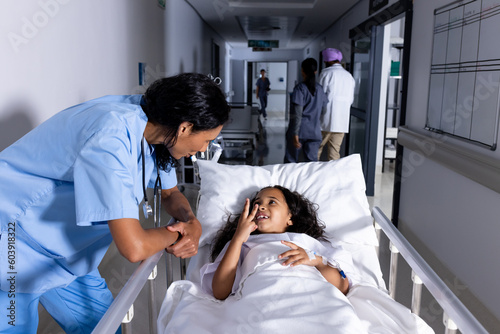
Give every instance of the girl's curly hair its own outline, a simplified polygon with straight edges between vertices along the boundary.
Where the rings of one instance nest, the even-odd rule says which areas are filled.
[[[294,224],[287,227],[287,232],[304,233],[316,239],[325,240],[325,226],[317,217],[317,205],[311,202],[306,198],[300,194],[278,185],[263,188],[254,195],[250,203],[250,208],[254,207],[253,206],[257,195],[260,191],[271,188],[280,190],[283,194],[291,215],[291,219]],[[240,215],[230,215],[226,224],[218,231],[212,244],[211,255],[212,261],[214,261],[227,243],[231,240],[235,233],[240,216]],[[258,234],[261,233],[257,230],[251,234]]]

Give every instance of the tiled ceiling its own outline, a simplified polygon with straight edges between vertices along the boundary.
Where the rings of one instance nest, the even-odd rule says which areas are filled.
[[[346,12],[360,0],[229,0],[185,0],[197,11],[201,18],[217,32],[225,40],[233,47],[246,47],[249,39],[279,40],[279,49],[302,49],[327,29]]]

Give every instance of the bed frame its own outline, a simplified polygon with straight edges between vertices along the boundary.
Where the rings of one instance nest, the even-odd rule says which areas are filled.
[[[420,311],[420,305],[422,284],[425,285],[444,311],[443,322],[445,329],[444,333],[456,333],[458,329],[463,333],[489,333],[479,322],[402,235],[379,208],[375,207],[372,211],[376,230],[380,240],[380,231],[384,232],[390,241],[391,254],[389,280],[389,294],[394,298],[396,286],[397,261],[400,253],[412,269],[413,291],[412,296],[411,311],[418,315]],[[147,280],[149,287],[149,315],[150,327],[153,333],[157,332],[156,323],[157,319],[156,308],[154,301],[154,280],[156,276],[156,266],[165,251],[161,251],[142,262],[132,275],[92,333],[97,334],[106,334],[115,332],[121,324],[123,334],[131,333],[130,321],[133,317],[133,304]],[[172,281],[172,263],[170,254],[166,254],[167,266],[167,287]],[[181,260],[181,278],[184,279],[185,269],[185,262]]]

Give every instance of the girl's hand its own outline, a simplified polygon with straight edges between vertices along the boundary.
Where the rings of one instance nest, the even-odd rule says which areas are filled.
[[[294,244],[294,243],[282,240],[281,242],[292,249],[283,253],[278,256],[279,259],[288,258],[281,264],[286,265],[294,266],[304,264],[304,265],[315,266],[323,263],[321,257],[316,256],[314,260],[310,260],[309,257],[304,249]]]
[[[254,219],[258,209],[257,203],[253,208],[251,212],[249,213],[250,200],[247,198],[245,202],[245,205],[239,219],[237,228],[235,233],[232,239],[243,243],[247,241],[249,236],[252,232],[258,228],[254,221]]]

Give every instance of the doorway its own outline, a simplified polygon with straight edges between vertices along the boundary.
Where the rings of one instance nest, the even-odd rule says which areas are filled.
[[[380,143],[377,148],[377,165],[381,165],[381,173],[394,173],[394,162],[396,158],[396,153],[398,125],[400,124],[400,115],[402,95],[402,65],[404,42],[404,32],[405,18],[403,17],[385,25],[386,35],[390,37],[385,40],[384,46],[385,50],[384,55],[384,65],[390,67],[386,70],[386,74],[383,78],[382,82],[387,81],[387,88],[385,108],[381,110],[380,118],[381,118],[379,133]]]
[[[405,37],[411,33],[411,18],[412,2],[408,0],[401,0],[375,15],[355,28],[350,30],[352,74],[356,82],[355,98],[351,110],[351,117],[350,130],[346,140],[346,146],[347,154],[359,153],[361,157],[366,184],[366,196],[373,196],[375,192],[375,178],[377,167],[382,170],[385,160],[385,145],[394,145],[394,151],[389,152],[395,164],[394,169],[397,175],[398,165],[398,159],[403,153],[398,154],[397,138],[392,138],[388,141],[388,136],[395,136],[392,130],[404,124],[405,116],[405,78],[404,74],[407,70],[409,57],[404,58],[405,54],[409,55],[410,38],[403,38],[397,42],[400,53],[400,60],[394,62],[393,66],[399,66],[399,79],[397,88],[389,83],[391,63],[391,53],[389,49],[392,40],[388,25],[403,18],[401,29]],[[397,114],[388,112],[388,89],[391,89],[391,98],[398,97]],[[387,122],[390,118],[391,125],[387,134]]]
[[[251,101],[252,105],[259,105],[260,110],[260,104],[259,100],[256,96],[256,83],[260,76],[260,72],[263,68],[266,72],[266,76],[270,82],[270,90],[268,94],[267,108],[266,109],[267,113],[272,113],[274,117],[285,119],[285,116],[287,108],[287,93],[288,71],[288,62],[251,62],[248,67],[248,82],[250,87],[248,87],[248,101]]]
[[[381,86],[382,67],[383,61],[384,27],[379,25],[371,28],[368,34],[363,34],[352,40],[352,73],[356,83],[355,89],[354,100],[351,108],[349,137],[347,149],[349,154],[358,153],[361,157],[366,184],[366,192],[367,196],[373,196],[375,189],[375,179],[379,116],[380,112]]]

